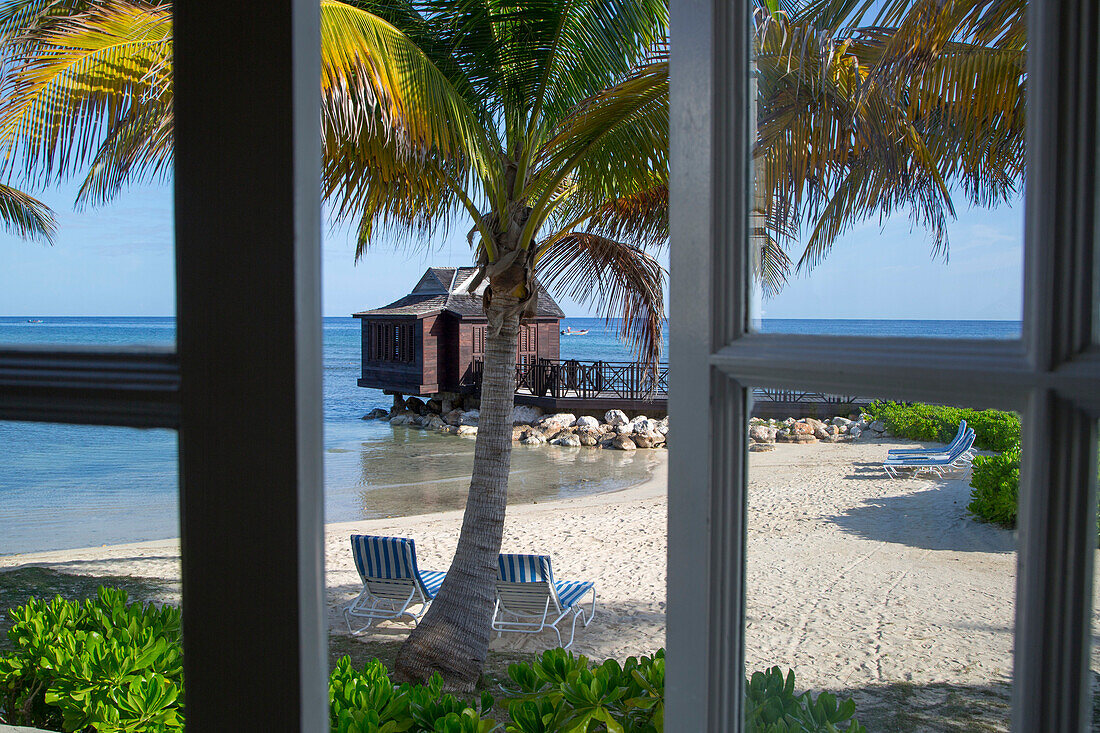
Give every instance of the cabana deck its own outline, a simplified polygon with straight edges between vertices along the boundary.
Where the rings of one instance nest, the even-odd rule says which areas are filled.
[[[515,404],[536,406],[548,412],[599,413],[612,409],[657,416],[667,413],[668,365],[663,363],[653,370],[633,362],[615,362],[540,359],[533,363],[516,365]],[[802,391],[756,389],[754,393],[753,415],[766,418],[807,417],[824,417],[858,411],[872,400],[867,398]],[[475,390],[480,391],[482,363],[475,360],[471,373]]]

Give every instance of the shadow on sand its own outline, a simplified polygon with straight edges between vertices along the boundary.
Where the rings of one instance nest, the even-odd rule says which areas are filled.
[[[845,532],[867,540],[895,543],[922,549],[970,552],[1012,553],[1016,550],[1014,532],[975,519],[965,510],[971,498],[968,477],[928,480],[929,488],[906,494],[868,498],[859,505],[826,519]],[[882,476],[879,466],[881,481],[891,480]]]

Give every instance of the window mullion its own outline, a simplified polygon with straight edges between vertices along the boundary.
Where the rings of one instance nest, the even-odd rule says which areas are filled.
[[[321,403],[319,19],[317,0],[301,0],[265,5],[262,12],[247,4],[209,0],[174,4],[175,202],[179,353],[181,368],[180,467],[183,610],[188,728],[198,731],[295,730],[314,732],[328,728],[323,566]]]
[[[1095,494],[1097,463],[1095,417],[1046,390],[1035,391],[1023,416],[1023,461],[1021,467],[1020,511],[1014,679],[1014,731],[1085,731],[1091,719],[1091,692],[1087,668],[1091,644],[1092,584],[1096,531]]]

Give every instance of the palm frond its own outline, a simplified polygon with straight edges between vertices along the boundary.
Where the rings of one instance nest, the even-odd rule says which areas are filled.
[[[581,105],[558,125],[540,153],[533,184],[526,193],[538,199],[535,208],[539,224],[552,213],[554,197],[563,181],[570,180],[577,191],[568,198],[569,215],[595,215],[607,202],[638,194],[645,189],[668,180],[668,71],[666,63],[658,63],[640,69],[622,82],[604,91]]]
[[[668,275],[663,267],[640,247],[587,232],[569,232],[540,246],[537,265],[537,276],[550,289],[568,294],[580,303],[596,305],[600,316],[608,320],[619,317],[619,336],[631,344],[635,358],[648,366],[655,367],[660,361],[664,315],[664,283]]]
[[[44,33],[33,54],[6,79],[2,91],[5,102],[0,117],[0,144],[7,156],[8,168],[19,167],[26,179],[47,181],[68,174],[90,162],[103,131],[116,127],[141,107],[152,103],[171,104],[171,10],[113,1],[83,15],[66,18]],[[16,156],[22,157],[22,165],[16,164]]]
[[[23,192],[9,186],[0,184],[0,224],[6,231],[26,239],[41,239],[52,244],[57,225],[52,211],[47,205]]]

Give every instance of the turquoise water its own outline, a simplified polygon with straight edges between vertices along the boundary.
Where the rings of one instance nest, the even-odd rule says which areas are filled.
[[[0,422],[0,554],[112,544],[178,536],[176,434],[172,431],[85,426]],[[327,318],[324,323],[324,422],[326,522],[462,509],[473,461],[473,440],[360,419],[373,407],[388,407],[393,399],[376,390],[358,388],[360,348],[359,322],[351,318]],[[646,479],[657,459],[653,454],[630,456],[620,452],[518,446],[513,454],[509,502],[525,503],[622,489]],[[174,346],[174,318],[42,318],[43,323],[28,323],[26,318],[0,318],[0,344],[102,345],[109,346]],[[630,353],[600,321],[568,320],[568,324],[592,329],[590,337],[563,338],[564,357],[626,360]],[[242,435],[241,450],[264,450]]]
[[[80,547],[178,536],[176,437],[174,431],[0,422],[0,554]],[[379,391],[358,388],[360,338],[358,321],[349,317],[324,319],[324,424],[326,521],[333,522],[462,508],[472,464],[473,440],[359,419],[371,409],[390,406],[392,400]],[[644,480],[657,457],[646,450],[631,456],[618,452],[517,446],[513,456],[509,502],[520,503],[617,490]],[[123,346],[174,346],[175,326],[172,318],[42,318],[43,323],[29,323],[25,318],[0,318],[0,344],[45,344]],[[765,321],[765,332],[1013,338],[1019,336],[1019,323],[963,321]],[[631,351],[601,319],[566,319],[561,326],[589,330],[589,335],[561,337],[562,359],[628,361]],[[241,435],[240,450],[264,450]]]

